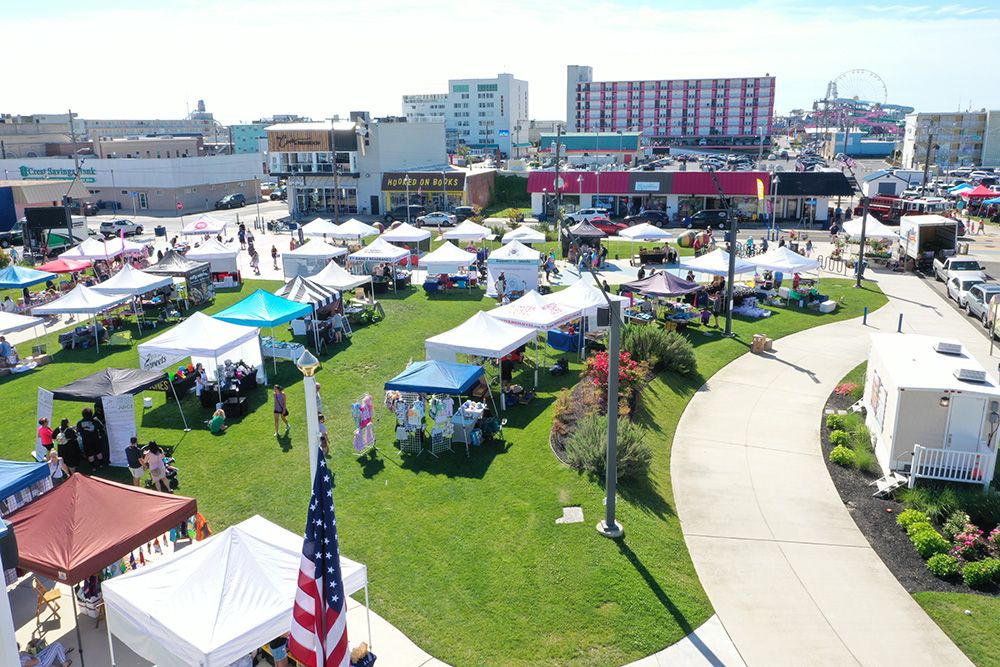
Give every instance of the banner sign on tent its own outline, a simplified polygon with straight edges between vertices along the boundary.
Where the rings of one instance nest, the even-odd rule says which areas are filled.
[[[37,419],[48,418],[51,426],[53,411],[53,392],[40,387],[37,389]],[[36,459],[43,460],[47,453],[45,449],[41,444],[40,437],[36,435],[35,453]]]
[[[125,450],[132,436],[136,435],[136,424],[134,398],[131,394],[115,396],[105,396],[101,398],[104,411],[106,432],[109,440],[109,451],[110,465],[118,467],[127,467],[127,460]]]

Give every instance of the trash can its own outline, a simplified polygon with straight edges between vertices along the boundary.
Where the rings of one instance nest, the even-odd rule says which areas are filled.
[[[154,228],[155,236],[158,237],[166,237],[166,230],[165,226],[159,225]]]

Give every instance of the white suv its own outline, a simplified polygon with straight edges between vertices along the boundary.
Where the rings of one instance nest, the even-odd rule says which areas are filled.
[[[566,215],[566,222],[569,224],[575,224],[584,221],[590,221],[595,218],[609,218],[608,214],[605,209],[597,208],[585,208]]]
[[[118,236],[123,232],[125,236],[132,236],[142,234],[143,230],[142,226],[130,220],[124,219],[114,219],[116,220],[105,221],[100,224],[100,233],[107,238]]]

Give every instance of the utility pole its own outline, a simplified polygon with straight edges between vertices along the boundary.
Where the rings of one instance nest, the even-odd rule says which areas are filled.
[[[934,136],[933,133],[929,133],[928,135],[922,180],[922,191],[926,192],[931,150],[933,143]]]
[[[862,222],[860,244],[856,270],[856,281],[855,288],[862,288],[862,279],[864,267],[864,256],[866,240],[866,228],[868,212],[869,198],[862,194]]]
[[[555,151],[555,175],[554,186],[556,194],[556,208],[555,215],[557,220],[561,225],[561,217],[559,213],[561,209],[560,165],[560,147],[562,131],[562,125],[557,124],[557,135]]]

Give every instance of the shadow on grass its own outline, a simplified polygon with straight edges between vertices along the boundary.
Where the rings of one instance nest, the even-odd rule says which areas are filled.
[[[452,452],[444,452],[435,457],[425,450],[419,455],[403,454],[400,463],[401,469],[413,472],[457,478],[482,479],[496,457],[506,452],[509,446],[506,442],[493,440],[477,447],[469,446],[469,457],[466,456],[464,444],[454,443]]]
[[[616,488],[619,495],[632,505],[662,520],[676,516],[674,508],[664,497],[657,484],[651,476],[647,475],[637,480],[626,480],[618,484]]]
[[[365,454],[357,458],[357,462],[361,470],[362,476],[366,479],[372,479],[379,473],[385,469],[386,465],[385,460],[379,456],[377,449],[372,449]]]
[[[650,591],[654,594],[664,609],[668,611],[680,628],[684,630],[685,634],[690,634],[694,629],[683,614],[673,602],[653,575],[629,546],[623,537],[616,541],[619,550],[645,582]],[[712,664],[723,665],[716,658]]]
[[[457,301],[476,302],[483,301],[485,297],[484,291],[480,289],[471,289],[454,288],[446,291],[440,291],[428,296],[428,301],[432,302],[447,301]]]

